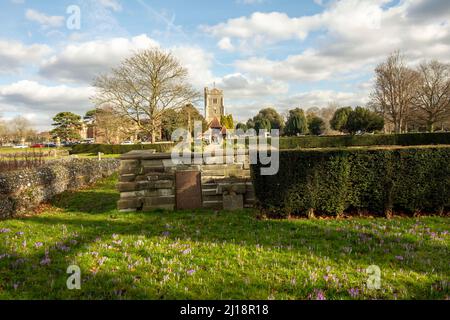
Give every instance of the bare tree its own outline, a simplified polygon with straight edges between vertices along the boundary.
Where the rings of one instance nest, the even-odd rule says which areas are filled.
[[[374,90],[371,95],[371,101],[370,106],[379,113],[389,122],[393,123],[395,132],[400,134],[406,125],[406,120],[412,108],[413,100],[415,96],[419,77],[417,72],[407,67],[401,54],[397,51],[389,56],[386,61],[377,66],[375,71],[376,75],[375,86]]]
[[[435,60],[429,62],[425,62],[420,65],[418,69],[419,75],[419,84],[414,101],[415,115],[421,120],[425,122],[429,131],[433,132],[436,123],[444,121],[450,117],[450,65],[441,63]]]
[[[6,122],[1,118],[1,114],[0,117],[0,145],[4,144],[8,139],[8,129],[6,125]]]
[[[133,121],[140,130],[151,136],[152,143],[156,141],[156,136],[161,134],[162,117],[165,110],[180,108],[199,99],[201,94],[195,90],[187,82],[188,73],[171,54],[157,49],[152,49],[139,52],[130,58],[124,60],[119,67],[112,69],[111,74],[99,76],[93,84],[97,89],[97,93],[93,100],[97,106],[107,104],[113,107],[117,112]]]
[[[34,135],[35,133],[32,128],[29,120],[21,116],[16,116],[11,122],[10,127],[11,125],[11,130],[13,137],[14,135],[15,140],[20,141],[20,140],[29,138],[29,137]]]

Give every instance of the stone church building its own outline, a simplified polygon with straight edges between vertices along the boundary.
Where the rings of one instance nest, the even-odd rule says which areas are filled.
[[[216,117],[220,122],[221,116],[225,115],[224,100],[224,95],[223,91],[216,88],[210,90],[207,86],[204,90],[205,115],[205,120],[210,124]]]

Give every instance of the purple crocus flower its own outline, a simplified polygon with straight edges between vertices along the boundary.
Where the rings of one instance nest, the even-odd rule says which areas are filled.
[[[319,290],[316,294],[316,300],[326,300],[325,293],[324,295],[323,291]]]
[[[51,261],[51,259],[47,256],[42,260],[41,260],[40,264],[43,266],[50,265]]]
[[[193,275],[195,272],[196,271],[192,269],[187,271],[188,275]]]
[[[348,290],[348,292],[352,298],[355,298],[359,296],[359,289],[355,288],[352,288]]]

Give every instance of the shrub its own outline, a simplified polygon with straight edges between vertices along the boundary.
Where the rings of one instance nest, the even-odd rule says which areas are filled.
[[[284,137],[280,138],[280,149],[313,148],[349,147],[352,146],[385,146],[396,145],[403,146],[426,145],[433,145],[446,144],[450,145],[450,133],[409,133],[407,134],[385,134],[363,135],[330,136],[312,137],[314,136],[298,137]]]
[[[252,176],[255,188],[255,194],[262,211],[272,217],[285,217],[289,215],[302,216],[312,212],[316,214],[336,216],[346,212],[365,212],[381,215],[394,211],[411,214],[419,212],[432,213],[441,213],[450,209],[450,147],[419,147],[415,148],[377,149],[306,150],[280,150],[280,168],[278,174],[273,176],[260,176],[260,164],[252,166]]]
[[[77,145],[73,147],[70,153],[75,154],[87,153],[96,154],[99,152],[106,154],[122,154],[127,153],[134,150],[156,150],[156,152],[170,152],[175,145],[172,143],[165,143],[161,144],[146,144],[124,145],[118,145],[96,144],[83,144]]]

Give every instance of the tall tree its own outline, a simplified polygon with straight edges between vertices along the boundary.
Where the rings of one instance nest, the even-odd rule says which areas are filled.
[[[191,131],[191,134],[193,134],[195,129],[194,124],[198,121],[202,123],[202,128],[203,132],[207,130],[208,124],[205,119],[198,110],[191,104],[189,104],[178,110],[173,109],[169,109],[165,110],[162,122],[162,134],[164,140],[171,141],[172,134],[176,129],[181,128],[187,129]]]
[[[32,128],[31,124],[29,120],[22,116],[15,116],[17,117],[13,118],[10,125],[11,129],[11,133],[15,140],[18,141],[25,139],[25,140],[32,137],[35,133]]]
[[[395,132],[398,133],[402,132],[406,124],[405,121],[407,119],[412,108],[414,98],[416,94],[419,76],[417,72],[407,67],[403,57],[398,51],[389,56],[386,61],[377,66],[375,71],[376,75],[375,86],[371,96],[371,107],[381,114],[385,119],[393,123]]]
[[[261,130],[265,130],[268,132],[269,132],[273,129],[270,120],[265,118],[262,118],[255,121],[255,128],[254,128],[258,134]]]
[[[236,128],[234,129],[239,130],[243,130],[241,131],[246,132],[248,129],[247,124],[239,122],[236,126]]]
[[[6,125],[6,122],[1,118],[1,114],[0,117],[0,144],[4,144],[8,139],[8,129]]]
[[[414,115],[425,122],[428,130],[433,133],[435,124],[450,118],[450,65],[441,63],[435,60],[429,62],[425,62],[420,65],[418,69],[419,77],[419,83],[414,101],[415,112],[416,111]]]
[[[346,123],[340,128],[344,131],[353,134],[360,132],[372,132],[382,130],[384,126],[384,121],[383,117],[365,108],[360,107],[356,107],[354,111],[353,109],[348,115]]]
[[[345,107],[337,109],[334,115],[330,121],[330,125],[332,129],[338,131],[345,132],[345,126],[346,126],[349,115],[353,110],[351,107]]]
[[[284,121],[282,116],[273,108],[266,108],[259,111],[259,112],[252,120],[253,125],[256,130],[263,129],[269,130],[276,129],[280,130],[280,134],[284,128]],[[247,123],[248,127],[252,128],[248,125],[252,123]]]
[[[320,135],[324,133],[326,129],[325,122],[322,118],[318,117],[319,116],[310,115],[308,118],[308,126],[310,134],[315,135]]]
[[[156,49],[142,51],[123,61],[119,67],[112,69],[111,74],[99,76],[93,84],[97,89],[97,94],[93,100],[98,106],[107,103],[114,107],[120,114],[132,120],[139,129],[149,134],[153,143],[159,135],[165,109],[178,109],[200,98],[200,93],[187,83],[188,71],[175,59],[171,53],[161,51]]]
[[[254,123],[253,119],[248,119],[247,123],[246,124],[247,130],[251,129],[255,129],[255,121]]]
[[[89,112],[86,116],[94,119],[94,125],[95,131],[96,141],[100,141],[111,144],[112,143],[119,143],[123,141],[128,139],[136,133],[136,129],[135,125],[132,121],[127,118],[121,117],[114,109],[114,108],[108,105],[103,105],[96,109],[94,113]]]
[[[306,134],[308,131],[308,127],[307,120],[305,114],[303,110],[299,108],[295,108],[297,109],[289,110],[289,115],[286,123],[285,130],[285,134],[286,134],[290,136],[295,136],[299,134]]]
[[[221,122],[222,126],[223,126],[227,129],[234,129],[234,122],[233,118],[231,114],[227,115],[223,115],[221,118]]]
[[[52,124],[55,128],[50,133],[55,137],[59,137],[63,141],[67,141],[78,140],[81,138],[80,133],[81,128],[82,130],[82,124],[80,116],[71,112],[61,112],[56,115],[53,119],[54,123]]]

